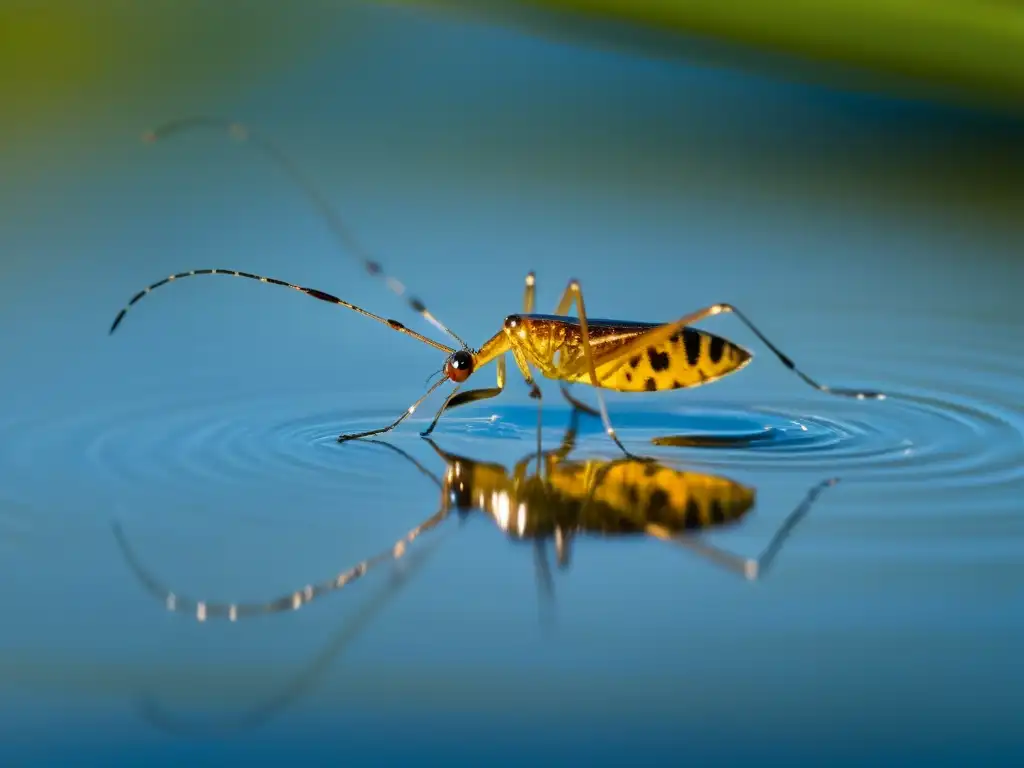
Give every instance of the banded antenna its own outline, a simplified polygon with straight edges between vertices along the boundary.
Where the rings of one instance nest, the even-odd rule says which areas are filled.
[[[436,317],[419,298],[408,294],[406,286],[400,281],[385,272],[383,266],[371,257],[323,194],[317,188],[276,144],[241,123],[205,116],[170,120],[143,134],[143,140],[152,143],[195,128],[211,128],[223,131],[230,137],[238,141],[244,141],[255,147],[279,167],[291,180],[320,214],[342,248],[359,260],[370,275],[382,280],[391,291],[403,299],[412,310],[427,320],[438,329],[457,341],[462,348],[468,348],[467,344]]]

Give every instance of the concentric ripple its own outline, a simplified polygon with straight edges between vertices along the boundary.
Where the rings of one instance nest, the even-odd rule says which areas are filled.
[[[264,488],[335,492],[350,490],[358,479],[367,488],[387,478],[387,468],[381,466],[378,455],[366,450],[343,451],[336,439],[343,422],[338,416],[336,395],[297,398],[286,395],[251,397],[211,393],[208,397],[185,399],[177,395],[159,396],[79,410],[71,415],[40,414],[1,424],[0,460],[10,475],[9,490],[25,487],[22,497],[39,499],[52,493],[65,498],[80,493],[93,500],[116,501],[130,496],[181,497],[183,489],[193,488],[247,498]],[[395,417],[391,410],[360,416],[368,423]]]
[[[1012,482],[1024,475],[1024,364],[1015,335],[954,324],[941,338],[959,354],[954,360],[945,348],[897,344],[873,359],[872,381],[854,383],[886,392],[885,401],[860,401],[814,393],[792,376],[792,395],[778,396],[717,405],[681,394],[634,401],[615,397],[611,411],[619,435],[635,451],[692,463],[802,471],[891,482],[928,483],[942,487]],[[176,492],[187,486],[217,487],[229,494],[241,486],[256,489],[292,483],[308,491],[338,492],[358,483],[367,489],[389,483],[393,468],[375,451],[354,443],[338,444],[336,435],[385,425],[400,412],[399,397],[380,398],[373,409],[354,414],[339,412],[337,394],[252,396],[212,391],[200,399],[167,393],[85,409],[64,418],[49,411],[1,424],[0,460],[10,473],[7,493],[36,498],[59,477],[62,492]],[[503,461],[500,445],[515,441],[526,453],[535,445],[536,403],[504,404],[500,398],[451,413],[442,420],[434,436],[443,449],[485,461]],[[580,418],[579,451],[611,457],[618,455],[595,417]],[[544,401],[544,443],[557,446],[568,419],[568,409],[555,390]],[[652,446],[651,439],[667,435],[732,437],[745,441],[744,445],[709,448]],[[437,405],[431,404],[391,435],[404,440],[416,438]],[[577,395],[591,401],[594,393],[578,386]],[[958,343],[957,333],[971,338],[971,343]]]

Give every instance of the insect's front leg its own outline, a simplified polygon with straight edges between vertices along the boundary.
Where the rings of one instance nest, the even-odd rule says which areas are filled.
[[[496,374],[497,386],[493,388],[484,388],[471,390],[457,394],[458,388],[452,391],[436,414],[433,420],[427,429],[421,432],[421,436],[426,437],[430,435],[436,426],[443,412],[462,405],[484,399],[489,399],[501,394],[505,386],[506,374],[505,358],[501,355],[496,362]]]
[[[537,421],[537,443],[536,447],[537,463],[537,471],[540,472],[540,466],[542,450],[542,392],[531,374],[527,358],[518,345],[513,342],[512,349],[513,357],[526,383],[530,388],[530,398],[538,400]]]
[[[530,398],[539,400],[542,400],[542,392],[533,377],[526,357],[519,347],[513,344],[512,349],[513,357],[526,383],[530,388]]]

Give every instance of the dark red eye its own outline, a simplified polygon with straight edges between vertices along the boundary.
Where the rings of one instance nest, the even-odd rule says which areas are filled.
[[[452,381],[458,383],[464,382],[470,376],[473,371],[473,359],[471,355],[463,349],[454,353],[447,361],[445,367],[445,375]]]

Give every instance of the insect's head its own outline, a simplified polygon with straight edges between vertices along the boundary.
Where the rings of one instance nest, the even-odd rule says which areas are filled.
[[[474,363],[472,354],[465,349],[454,352],[445,363],[444,372],[447,378],[456,383],[461,383],[467,380],[473,371]]]

